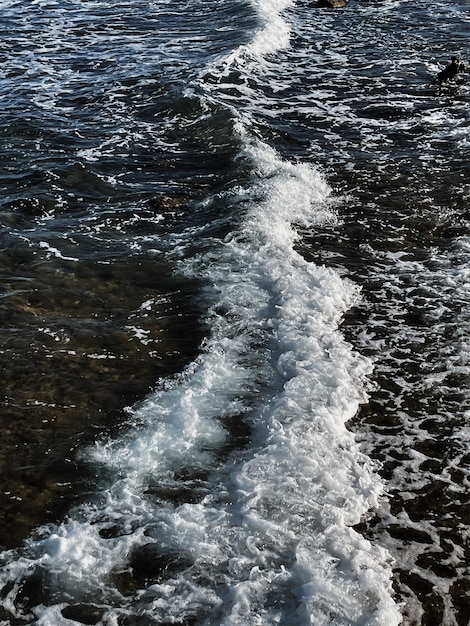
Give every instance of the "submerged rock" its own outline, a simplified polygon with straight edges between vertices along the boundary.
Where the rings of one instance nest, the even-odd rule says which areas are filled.
[[[458,73],[463,71],[466,69],[466,65],[461,61],[459,57],[453,56],[450,61],[444,69],[437,74],[436,80],[439,84],[453,79]]]
[[[346,0],[318,0],[317,5],[317,7],[324,8],[342,8],[346,6]]]

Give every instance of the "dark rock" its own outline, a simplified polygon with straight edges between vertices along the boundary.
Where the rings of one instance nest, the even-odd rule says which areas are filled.
[[[145,493],[156,498],[170,502],[176,506],[186,503],[196,503],[201,501],[210,491],[208,483],[202,480],[195,479],[182,482],[174,481],[162,481],[156,482],[150,486]]]
[[[99,623],[104,613],[104,610],[94,605],[79,604],[75,604],[63,608],[61,612],[64,618],[74,621],[80,624],[94,626]]]
[[[135,548],[130,557],[130,565],[134,581],[139,585],[159,583],[176,575],[188,568],[193,564],[192,559],[172,549],[165,549],[157,544],[153,543],[149,543]]]
[[[16,596],[16,604],[21,607],[23,611],[27,612],[42,603],[46,603],[51,596],[52,592],[50,577],[49,574],[43,567],[37,566],[30,575],[21,581],[18,592]]]
[[[317,7],[324,8],[342,8],[346,6],[346,0],[318,0],[317,5]]]
[[[436,80],[439,84],[453,79],[460,72],[464,71],[466,68],[465,64],[456,56],[454,56],[444,69],[437,74]]]

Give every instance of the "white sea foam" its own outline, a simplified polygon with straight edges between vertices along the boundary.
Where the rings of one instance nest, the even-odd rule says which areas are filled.
[[[54,257],[59,258],[70,261],[78,262],[80,260],[75,257],[64,256],[59,249],[55,248],[45,241],[39,241],[39,247],[45,250],[47,255]]]

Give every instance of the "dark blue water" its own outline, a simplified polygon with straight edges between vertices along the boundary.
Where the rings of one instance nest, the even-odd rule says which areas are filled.
[[[469,60],[469,3],[349,2],[345,10],[321,10],[312,3],[277,0],[165,2],[17,1],[0,1],[1,273],[1,357],[2,366],[0,523],[2,624],[384,625],[467,625],[469,621],[468,531],[469,217],[469,72],[440,87],[433,79],[454,53]]]

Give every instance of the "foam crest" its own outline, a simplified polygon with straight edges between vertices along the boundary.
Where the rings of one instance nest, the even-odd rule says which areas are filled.
[[[292,0],[251,0],[258,15],[260,26],[255,32],[251,41],[241,45],[228,55],[218,60],[210,67],[210,71],[220,80],[229,77],[230,72],[235,69],[246,69],[251,63],[255,62],[264,66],[266,57],[280,50],[288,47],[290,39],[290,27],[281,13],[288,7],[293,4]],[[238,89],[240,93],[249,96],[252,90],[247,86],[244,79],[241,85],[231,85]]]
[[[223,340],[193,365],[189,384],[186,380],[187,372],[180,384],[150,396],[144,404],[134,412],[137,422],[150,424],[148,428],[143,430],[139,437],[135,438],[125,447],[111,443],[98,445],[92,456],[101,462],[145,476],[147,472],[164,475],[170,472],[179,464],[193,460],[202,466],[211,458],[211,450],[215,450],[224,444],[227,434],[217,421],[218,416],[226,416],[244,410],[237,398],[237,393],[243,393],[245,387],[249,387],[249,372],[233,358],[243,351],[243,341],[235,339],[226,352],[222,345],[230,342]],[[197,459],[193,459],[194,453],[198,453]]]
[[[347,586],[337,568],[332,568],[331,586],[343,590],[341,600],[328,596],[328,614],[338,618],[347,597],[352,608],[343,619],[363,619],[364,601],[353,600],[360,593],[370,593],[376,600],[369,607],[372,624],[378,609],[392,623],[398,623],[399,618],[391,597],[386,553],[373,548],[346,526],[359,521],[360,513],[377,504],[381,487],[344,424],[356,412],[359,402],[364,400],[361,380],[369,372],[370,364],[352,353],[336,330],[342,313],[358,297],[355,288],[332,271],[308,265],[293,249],[296,236],[291,220],[297,216],[306,224],[330,215],[324,206],[326,186],[312,171],[286,164],[266,147],[255,143],[246,149],[252,154],[260,178],[258,194],[265,193],[265,201],[254,204],[240,233],[227,241],[218,258],[227,263],[226,281],[237,281],[238,289],[221,289],[224,307],[239,311],[240,298],[247,303],[242,294],[248,277],[265,285],[272,315],[270,322],[278,356],[275,368],[283,381],[282,391],[260,410],[257,422],[259,450],[233,475],[244,527],[261,536],[266,543],[288,551],[289,543],[310,532],[315,535],[316,547],[327,561],[331,559],[332,545],[342,545],[352,564]],[[234,606],[228,625],[247,618],[247,605],[251,616],[248,623],[256,623],[254,604],[262,586],[246,580],[233,588]],[[318,595],[314,584],[302,584],[294,575],[306,613],[316,614]],[[297,207],[286,206],[277,190],[284,186],[287,178],[300,193],[292,196],[301,199]],[[378,553],[383,562],[373,567],[382,575],[377,579],[360,575],[366,564],[375,564]],[[216,285],[224,285],[220,273]]]
[[[281,14],[284,10],[292,4],[292,0],[262,0],[255,4],[260,16],[264,23],[264,27],[257,32],[253,40],[247,48],[248,52],[259,57],[264,57],[289,45],[290,29],[287,23],[283,18]]]
[[[285,232],[287,228],[294,239],[298,237],[291,225],[306,226],[311,226],[329,221],[335,221],[336,217],[327,201],[331,193],[330,189],[325,180],[318,171],[306,164],[294,163],[280,159],[275,150],[268,145],[250,136],[242,122],[235,124],[235,129],[239,134],[245,147],[244,150],[247,157],[253,161],[260,178],[260,186],[267,192],[269,206],[269,210],[261,210],[256,218],[260,224],[260,231],[268,232],[272,241],[276,240],[277,225],[282,225],[281,231]],[[268,221],[272,219],[277,221],[270,227]]]
[[[242,46],[226,59],[229,66],[233,60],[251,56],[255,57],[259,60],[268,55],[288,46],[290,37],[290,28],[281,13],[289,6],[292,5],[292,0],[253,0],[253,4],[259,16],[262,28],[258,29],[250,43]]]

